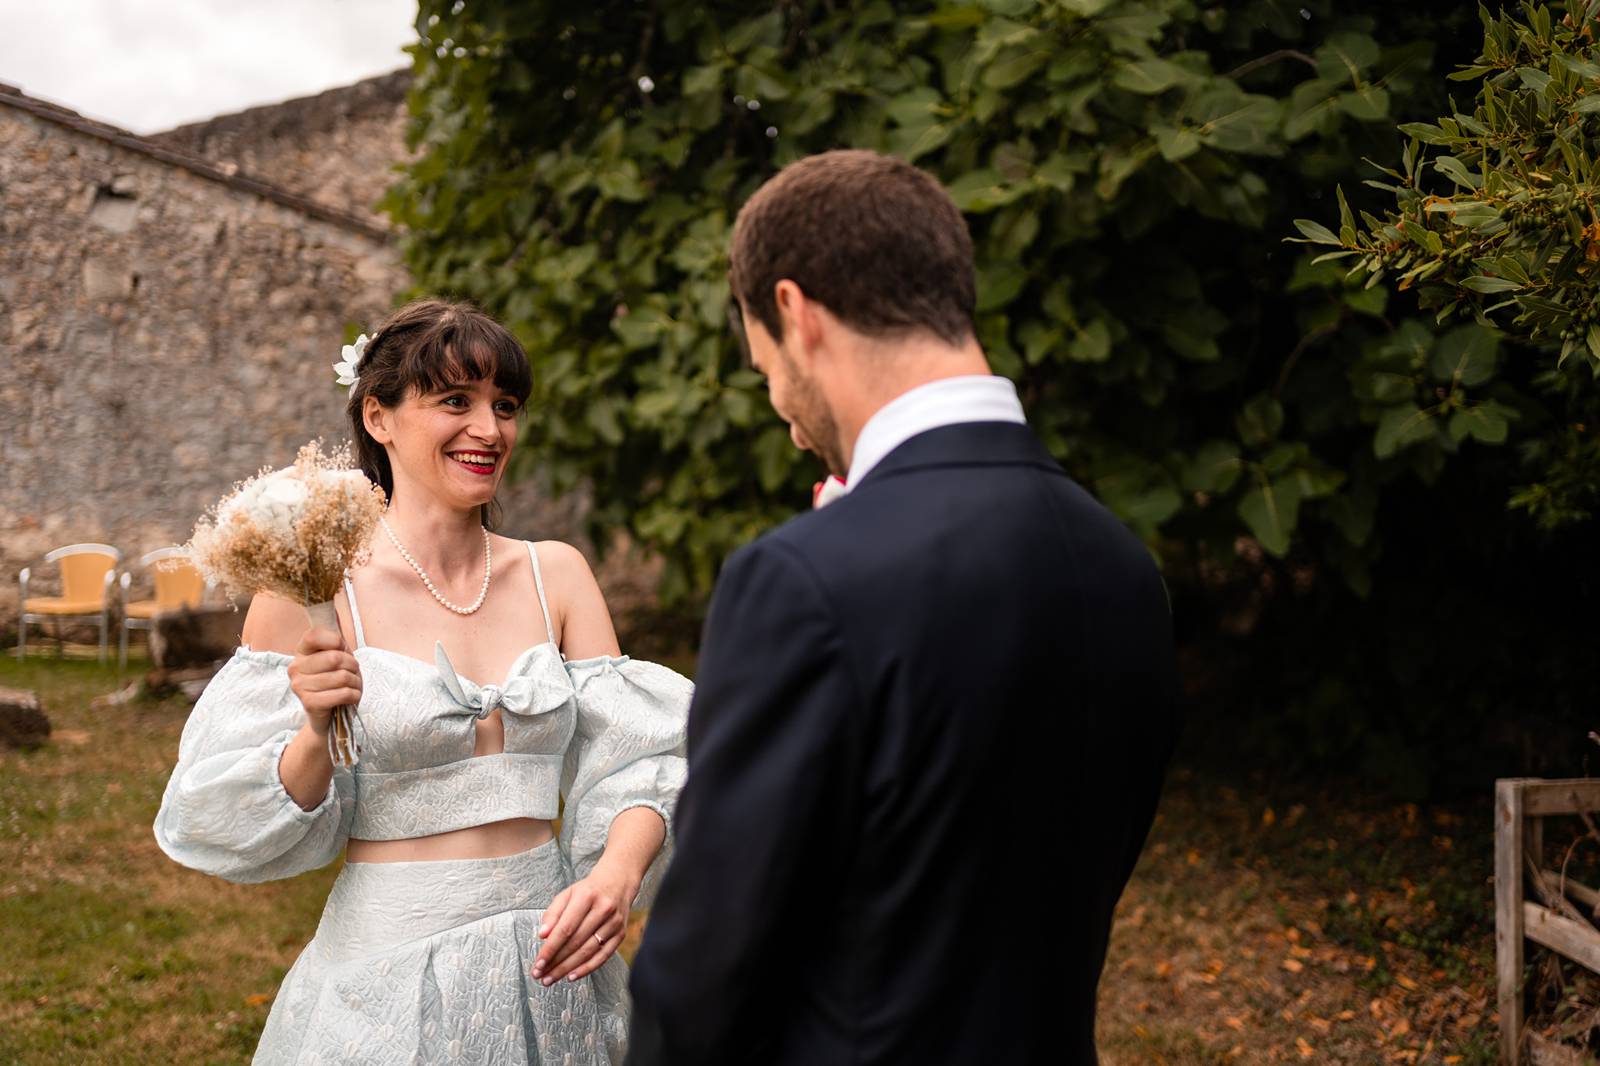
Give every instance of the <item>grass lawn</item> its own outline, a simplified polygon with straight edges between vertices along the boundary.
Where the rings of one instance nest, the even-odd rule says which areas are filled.
[[[0,1064],[162,1063],[248,1063],[279,982],[312,935],[337,867],[263,885],[236,885],[179,867],[158,850],[151,830],[190,705],[181,697],[96,708],[90,703],[140,674],[143,666],[131,666],[126,676],[94,662],[41,658],[18,661],[0,657],[0,686],[36,690],[54,729],[51,744],[32,753],[0,752],[0,1056]],[[642,925],[637,920],[621,951],[630,959]]]
[[[1367,804],[1348,794],[1294,793],[1180,769],[1173,774],[1151,841],[1121,906],[1102,989],[1101,1042],[1105,1066],[1295,1062],[1487,1065],[1494,1061],[1488,812]],[[56,732],[41,751],[0,755],[0,1063],[246,1063],[282,976],[312,934],[334,869],[266,885],[236,886],[180,868],[159,853],[150,830],[189,707],[182,697],[95,708],[90,701],[119,687],[118,671],[91,662],[0,659],[0,686],[37,690]],[[638,927],[623,950],[630,958]]]
[[[0,870],[0,1063],[165,1062],[247,1062],[278,981],[315,925],[333,870],[269,885],[236,886],[180,868],[158,851],[151,829],[189,707],[182,697],[92,709],[90,701],[119,687],[118,671],[91,662],[0,660],[0,685],[37,690],[54,730],[51,744],[33,753],[0,753]]]

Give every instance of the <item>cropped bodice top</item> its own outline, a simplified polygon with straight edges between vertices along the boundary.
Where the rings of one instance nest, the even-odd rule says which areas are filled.
[[[647,901],[668,858],[674,804],[684,778],[684,733],[692,683],[666,667],[622,656],[566,661],[551,640],[523,651],[499,682],[480,684],[456,673],[442,644],[436,644],[434,663],[366,644],[353,588],[345,582],[364,689],[358,709],[361,755],[354,768],[337,767],[326,798],[306,812],[287,794],[277,771],[282,751],[304,722],[304,712],[289,686],[287,654],[240,648],[209,684],[187,722],[154,831],[162,849],[178,862],[235,880],[254,881],[290,876],[333,860],[347,838],[389,840],[419,837],[513,818],[562,819],[560,840],[581,878],[603,851],[611,821],[623,810],[643,805],[656,811],[668,825],[668,844],[652,865],[639,895]],[[475,756],[476,722],[498,709],[504,727],[503,752]],[[548,634],[550,620],[536,550],[528,547]]]

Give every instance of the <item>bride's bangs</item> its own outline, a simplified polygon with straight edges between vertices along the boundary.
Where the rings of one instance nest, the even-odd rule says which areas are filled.
[[[497,388],[515,397],[520,405],[527,401],[532,389],[531,370],[527,356],[519,343],[506,329],[485,315],[469,315],[441,321],[410,350],[401,371],[407,383],[423,394],[436,393],[486,379],[492,380]]]

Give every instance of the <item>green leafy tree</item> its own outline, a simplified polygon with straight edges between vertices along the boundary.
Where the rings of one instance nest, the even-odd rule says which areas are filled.
[[[1300,551],[1367,587],[1378,505],[1388,486],[1430,482],[1460,450],[1497,444],[1518,412],[1472,401],[1467,419],[1441,435],[1402,415],[1436,393],[1478,389],[1499,355],[1494,333],[1473,325],[1437,331],[1428,319],[1390,320],[1385,290],[1344,282],[1339,267],[1290,257],[1274,235],[1365,155],[1391,155],[1400,99],[1430,105],[1431,40],[1449,31],[1453,4],[1377,19],[1359,4],[1254,2],[1204,7],[1182,0],[986,0],[980,3],[561,4],[479,0],[420,5],[412,134],[422,153],[387,200],[421,288],[470,296],[504,318],[533,352],[538,376],[523,463],[565,488],[586,479],[595,485],[599,526],[624,529],[668,558],[667,595],[702,594],[726,552],[805,504],[816,464],[793,450],[726,332],[725,246],[736,206],[784,162],[837,144],[900,153],[941,177],[967,215],[979,255],[979,335],[996,369],[1018,381],[1035,427],[1068,468],[1154,545],[1174,570],[1231,560],[1241,534],[1276,558]]]
[[[1600,481],[1600,446],[1588,430],[1598,414],[1592,389],[1568,372],[1581,363],[1600,378],[1600,308],[1595,267],[1600,253],[1600,50],[1596,45],[1600,0],[1578,0],[1558,18],[1548,6],[1523,5],[1521,16],[1479,8],[1484,34],[1481,54],[1449,77],[1478,84],[1474,110],[1398,127],[1410,139],[1396,168],[1380,167],[1381,178],[1365,183],[1392,195],[1394,206],[1378,215],[1353,212],[1340,191],[1338,233],[1313,220],[1296,220],[1305,243],[1335,247],[1317,261],[1348,259],[1369,288],[1385,281],[1412,293],[1441,323],[1455,319],[1506,332],[1529,348],[1520,371],[1500,372],[1489,333],[1442,357],[1436,377],[1449,380],[1449,389],[1421,405],[1398,389],[1381,417],[1400,441],[1445,433],[1455,440],[1503,441],[1523,412],[1535,416],[1523,443],[1535,483],[1517,488],[1511,500],[1550,527],[1587,518]]]
[[[788,159],[836,146],[895,151],[941,178],[964,209],[979,253],[979,336],[998,370],[1018,382],[1033,424],[1066,467],[1147,538],[1166,568],[1194,695],[1193,742],[1215,738],[1228,764],[1256,757],[1280,768],[1327,765],[1412,789],[1496,773],[1576,771],[1600,674],[1583,628],[1558,625],[1562,603],[1600,596],[1600,575],[1580,526],[1550,519],[1551,532],[1505,508],[1515,495],[1544,519],[1586,511],[1595,468],[1589,376],[1555,371],[1498,312],[1439,318],[1406,292],[1283,240],[1297,218],[1336,218],[1336,185],[1350,189],[1352,223],[1396,203],[1395,188],[1427,162],[1397,129],[1455,112],[1445,75],[1484,51],[1478,12],[1454,1],[965,0],[770,0],[741,4],[426,1],[419,12],[411,132],[420,153],[389,197],[419,289],[471,297],[506,320],[529,347],[537,378],[519,471],[595,487],[597,533],[621,527],[668,559],[664,592],[695,605],[727,551],[807,504],[816,463],[793,450],[725,329],[727,232],[739,204]],[[1435,211],[1424,224],[1443,238],[1448,220]]]

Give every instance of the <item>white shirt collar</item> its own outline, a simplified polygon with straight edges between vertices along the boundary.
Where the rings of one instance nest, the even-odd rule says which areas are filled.
[[[888,455],[907,440],[926,431],[950,425],[977,422],[1005,422],[1025,424],[1024,412],[1013,383],[1008,378],[992,375],[974,375],[943,379],[911,389],[884,406],[869,419],[857,438],[846,482],[846,491],[853,489]]]

